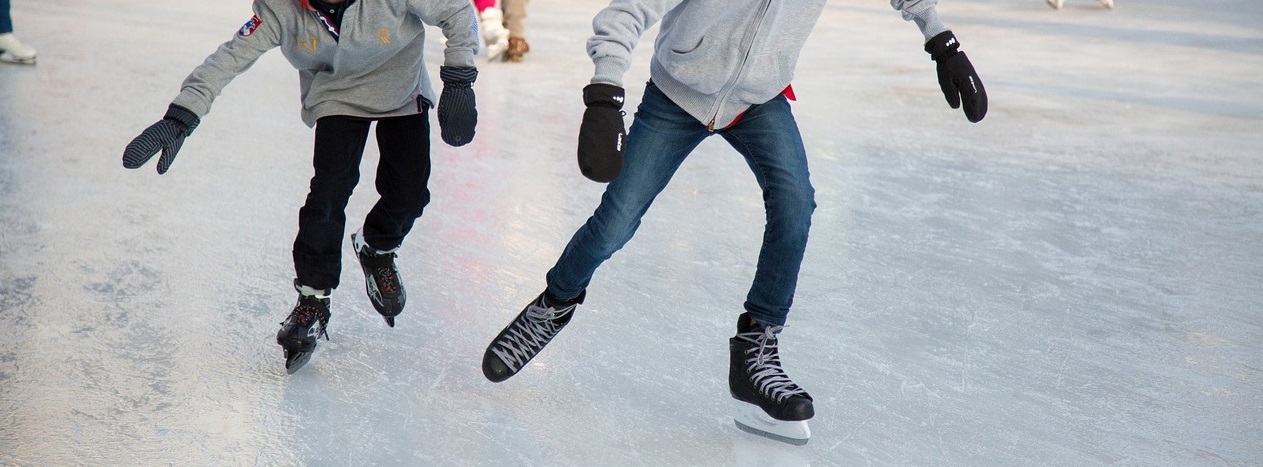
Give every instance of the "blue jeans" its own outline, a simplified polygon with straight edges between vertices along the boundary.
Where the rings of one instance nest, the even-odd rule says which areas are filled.
[[[0,0],[0,34],[13,32],[13,26],[10,14],[10,0]]]
[[[640,220],[688,155],[709,135],[718,134],[743,155],[762,190],[766,213],[766,223],[755,276],[744,306],[753,318],[766,325],[784,325],[791,306],[814,208],[814,189],[810,183],[805,149],[786,97],[779,96],[769,102],[751,107],[735,125],[713,132],[674,103],[650,81],[629,131],[623,169],[619,176],[609,184],[595,212],[574,235],[553,268],[547,274],[548,292],[556,298],[574,298],[586,289],[596,269],[629,241],[640,224]]]

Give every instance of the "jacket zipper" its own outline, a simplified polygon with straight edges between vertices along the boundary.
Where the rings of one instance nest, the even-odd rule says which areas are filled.
[[[762,5],[757,18],[754,24],[754,31],[749,41],[746,45],[745,52],[735,77],[725,85],[720,94],[720,99],[716,101],[715,107],[710,111],[711,117],[706,127],[709,132],[714,132],[716,120],[723,105],[743,75],[755,44],[762,30],[762,25],[770,8],[772,0],[765,0]]]

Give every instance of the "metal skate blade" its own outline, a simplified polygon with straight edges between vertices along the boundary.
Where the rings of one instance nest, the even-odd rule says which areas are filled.
[[[294,351],[296,352],[285,351],[286,363],[286,368],[287,374],[293,374],[306,364],[310,359],[313,352],[311,351]]]
[[[785,421],[773,419],[756,405],[734,400],[734,421],[737,428],[748,433],[793,445],[806,445],[810,437],[810,430],[806,421]]]
[[[25,59],[21,58],[18,58],[7,53],[2,53],[4,54],[0,54],[0,62],[23,65],[36,65],[36,58],[29,58]]]
[[[391,316],[383,316],[388,326],[392,328],[395,327],[395,317]]]

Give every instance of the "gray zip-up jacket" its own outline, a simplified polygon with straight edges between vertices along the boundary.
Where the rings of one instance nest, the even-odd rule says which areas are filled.
[[[826,0],[614,0],[593,19],[594,34],[587,43],[587,50],[595,65],[595,73],[591,82],[623,86],[622,79],[630,64],[632,51],[646,29],[661,21],[650,69],[651,80],[674,102],[710,128],[725,128],[751,106],[769,101],[785,90],[791,82],[800,52],[826,4]],[[901,12],[905,20],[915,21],[927,40],[946,30],[934,9],[937,0],[891,0],[892,7]]]
[[[431,106],[437,100],[424,65],[423,54],[426,23],[440,27],[447,39],[444,61],[445,66],[472,67],[479,45],[476,14],[468,0],[360,0],[348,6],[343,14],[340,28],[335,28],[320,19],[304,0],[254,0],[254,15],[231,40],[223,44],[187,77],[173,103],[186,108],[201,117],[208,113],[214,100],[231,80],[251,67],[263,53],[278,46],[291,65],[299,71],[302,105],[301,118],[309,127],[324,116],[341,115],[376,118],[420,113],[418,96]]]

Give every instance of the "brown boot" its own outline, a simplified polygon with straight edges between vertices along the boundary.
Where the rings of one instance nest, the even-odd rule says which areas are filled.
[[[524,38],[518,37],[509,37],[508,42],[508,47],[504,54],[504,60],[508,62],[521,62],[525,53],[529,52],[530,48]]]

